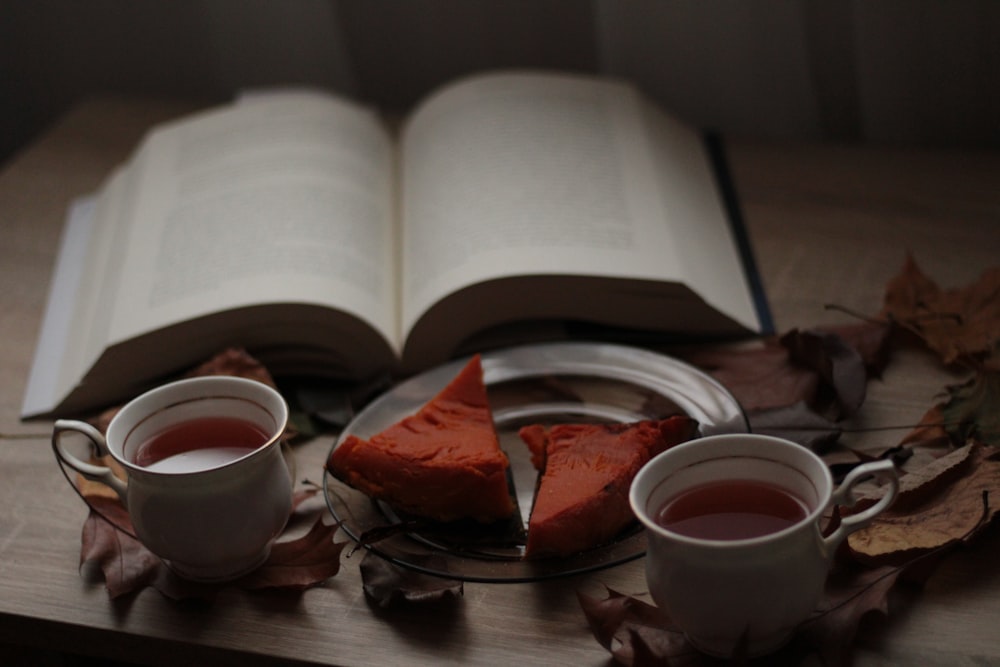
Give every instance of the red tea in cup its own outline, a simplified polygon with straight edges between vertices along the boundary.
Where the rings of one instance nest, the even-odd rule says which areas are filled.
[[[250,379],[228,376],[208,376],[183,379],[157,387],[127,402],[110,421],[105,434],[87,422],[58,419],[53,426],[52,447],[58,460],[89,480],[101,482],[115,492],[127,513],[139,541],[180,576],[197,581],[216,582],[235,580],[260,566],[268,558],[273,544],[287,524],[292,508],[292,474],[285,459],[280,438],[288,422],[288,404],[274,388]],[[80,435],[90,442],[90,460],[84,460],[67,447],[66,437]],[[95,463],[93,459],[113,458],[114,466]]]
[[[646,578],[653,601],[700,651],[716,656],[748,658],[769,653],[788,641],[797,627],[816,610],[837,548],[850,533],[866,525],[893,502],[899,487],[894,463],[883,460],[859,464],[836,489],[827,463],[811,450],[795,442],[764,435],[735,433],[707,436],[677,445],[652,458],[637,474],[629,491],[630,505],[647,530]],[[828,535],[821,530],[822,517],[832,506],[853,506],[859,497],[857,486],[874,478],[885,483],[884,495],[868,508],[844,517]],[[696,525],[683,533],[686,520]]]
[[[235,417],[211,416],[179,422],[151,435],[136,447],[133,463],[154,472],[185,473],[214,468],[243,457],[260,447],[269,439],[269,434],[253,422]]]
[[[809,511],[804,501],[780,486],[765,481],[744,479],[725,479],[693,486],[666,500],[655,515],[656,522],[667,530],[693,538],[712,540],[733,540],[750,539],[777,532],[796,524],[808,516]]]

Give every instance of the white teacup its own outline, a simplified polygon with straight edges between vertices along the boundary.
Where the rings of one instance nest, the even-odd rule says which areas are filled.
[[[829,468],[817,455],[798,444],[778,438],[751,434],[728,434],[701,438],[672,448],[651,459],[638,473],[629,491],[632,509],[647,528],[646,578],[652,598],[697,648],[708,654],[726,657],[751,657],[779,649],[818,605],[835,550],[847,534],[864,526],[893,502],[899,488],[895,468],[889,460],[864,464],[853,470],[835,492]],[[801,513],[773,531],[750,537],[724,527],[721,534],[699,533],[691,526],[657,519],[663,506],[683,493],[696,506],[675,513],[682,518],[686,512],[700,521],[697,498],[698,492],[718,484],[705,498],[722,498],[731,503],[737,492],[732,480],[753,480],[743,485],[744,489],[762,481],[793,495],[801,505]],[[855,501],[851,491],[858,483],[873,476],[888,482],[886,493],[874,506],[844,519],[832,534],[823,538],[820,524],[823,511],[832,504],[851,506]],[[751,518],[740,514],[731,526],[749,527]],[[714,508],[727,513],[747,508],[749,499],[735,508]]]
[[[112,418],[105,436],[84,421],[57,420],[51,440],[56,457],[85,477],[108,485],[117,493],[130,515],[138,539],[182,577],[200,581],[225,581],[244,575],[263,563],[290,516],[292,501],[292,481],[279,442],[288,420],[288,406],[278,392],[263,383],[237,377],[213,376],[182,380],[153,389],[129,402]],[[128,482],[123,482],[107,467],[88,463],[69,451],[65,436],[82,432],[97,456],[109,455],[126,470]]]

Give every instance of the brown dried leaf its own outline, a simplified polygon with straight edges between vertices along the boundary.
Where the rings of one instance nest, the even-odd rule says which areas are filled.
[[[899,468],[912,457],[913,453],[912,449],[901,444],[887,449],[877,454],[861,450],[844,448],[857,458],[853,461],[842,461],[830,463],[828,466],[833,476],[835,483],[839,485],[850,472],[859,466],[871,461],[884,460],[890,460]]]
[[[610,650],[622,625],[628,621],[640,625],[666,629],[669,621],[656,607],[640,601],[631,596],[625,595],[606,587],[607,597],[601,600],[578,591],[577,597],[592,633],[602,646]]]
[[[897,564],[928,552],[973,539],[991,522],[997,511],[994,503],[988,503],[984,510],[984,499],[1000,499],[1000,462],[995,459],[991,450],[977,443],[971,444],[935,461],[922,470],[905,476],[901,481],[901,491],[895,504],[875,518],[870,525],[850,535],[847,540],[849,552],[856,560],[872,565]],[[858,503],[856,511],[872,503]]]
[[[824,412],[829,403],[836,405],[834,419],[854,413],[864,400],[869,369],[881,371],[886,355],[887,327],[878,324],[865,323],[835,329],[793,330],[777,338],[766,339],[754,347],[715,347],[694,349],[681,353],[685,360],[707,372],[724,385],[748,412],[762,412],[803,403],[816,412]],[[864,346],[864,354],[853,346],[852,341]],[[841,336],[843,331],[850,339]]]
[[[304,503],[318,494],[320,490],[320,488],[307,480],[303,480],[303,486],[298,490],[293,493],[292,504],[292,512],[295,513],[300,507]]]
[[[842,430],[834,423],[812,411],[803,401],[790,406],[749,412],[747,416],[752,433],[771,435],[791,440],[818,452],[822,452],[839,439]]]
[[[864,616],[872,612],[888,615],[888,594],[901,575],[902,567],[885,567],[874,569],[861,569],[853,567],[834,570],[827,579],[823,600],[814,615],[800,626],[792,648],[806,654],[814,652],[820,656],[824,664],[837,665],[850,665],[850,654],[859,624]]]
[[[928,410],[917,425],[901,440],[901,444],[916,447],[935,447],[949,444],[952,440],[944,427],[944,418],[940,403]]]
[[[818,327],[817,330],[835,334],[859,353],[870,377],[880,377],[889,362],[893,327],[892,323],[865,321],[858,323],[843,325]]]
[[[110,487],[102,483],[88,480],[81,475],[77,473],[75,483],[80,494],[86,497],[103,497],[118,501],[118,494]],[[94,465],[107,467],[111,469],[116,477],[123,481],[127,481],[127,476],[123,467],[109,455],[102,457],[91,456],[88,462]]]
[[[334,536],[339,527],[337,523],[327,524],[319,516],[309,532],[298,539],[275,543],[268,559],[262,566],[237,582],[238,587],[249,590],[278,589],[289,591],[303,590],[320,584],[339,573],[341,552],[348,542],[334,542]]]
[[[989,368],[980,368],[972,379],[963,384],[947,387],[949,398],[940,407],[945,430],[950,435],[952,442],[965,442],[969,439],[974,439],[991,446],[1000,447],[1000,371]]]
[[[938,494],[967,474],[974,448],[970,445],[951,452],[934,460],[921,468],[904,474],[899,481],[899,491],[892,508],[897,511],[912,510],[931,500]],[[858,499],[856,505],[844,514],[859,512],[876,503],[883,496],[882,488],[871,491],[860,490],[856,495]]]
[[[915,334],[947,364],[969,361],[994,354],[1000,338],[1000,266],[987,270],[973,283],[958,289],[942,289],[922,272],[912,256],[908,254],[901,271],[888,283],[884,298],[882,314]]]
[[[849,664],[849,655],[860,620],[871,612],[888,613],[888,594],[904,570],[899,567],[867,569],[854,566],[833,570],[827,581],[823,597],[814,613],[799,626],[791,642],[775,653],[752,660],[747,664],[762,665],[800,664],[809,656],[819,656],[823,665]],[[636,598],[607,589],[607,598],[599,599],[578,592],[578,599],[593,636],[612,656],[616,662],[627,667],[642,667],[649,665],[676,667],[710,666],[721,664],[718,659],[706,656],[697,651],[661,610]]]
[[[294,592],[322,583],[339,572],[341,552],[347,543],[332,541],[338,526],[324,524],[320,516],[307,534],[292,540],[279,540],[274,546],[268,560],[257,570],[243,578],[228,584],[211,585],[188,582],[179,578],[135,538],[129,515],[115,495],[100,490],[101,484],[92,482],[85,492],[80,493],[92,509],[84,525],[81,543],[81,567],[92,562],[100,567],[109,595],[114,598],[152,586],[171,599],[209,599],[226,586],[230,585],[248,590],[271,589]],[[295,494],[294,508],[316,493],[313,488]]]
[[[81,540],[80,567],[92,562],[98,565],[102,571],[109,596],[113,599],[144,587],[154,582],[162,565],[161,561],[144,547],[132,534],[132,525],[127,512],[117,499],[99,495],[92,495],[87,499],[92,509],[84,524]]]
[[[443,600],[462,597],[464,590],[463,582],[426,574],[407,568],[400,567],[374,554],[370,551],[366,551],[360,566],[364,591],[368,598],[380,607],[386,608],[402,602],[413,603],[439,602]]]
[[[601,599],[578,592],[577,597],[592,633],[599,643],[622,665],[637,667],[643,664],[678,665],[692,665],[701,663],[705,657],[696,650],[663,612],[656,607],[631,596],[606,588],[607,598]]]
[[[813,371],[791,364],[788,351],[772,339],[755,348],[703,348],[687,352],[683,356],[690,363],[706,371],[727,388],[747,411],[754,411],[785,407],[800,402],[813,403],[820,380]]]
[[[233,376],[252,379],[275,388],[277,387],[269,371],[243,348],[235,347],[224,350],[185,374],[185,377],[195,377],[215,375]]]
[[[793,363],[813,370],[822,380],[821,387],[826,389],[837,410],[834,416],[838,419],[847,417],[855,413],[864,402],[867,384],[867,368],[859,352],[836,334],[828,331],[795,329],[781,336],[779,341],[788,350]]]

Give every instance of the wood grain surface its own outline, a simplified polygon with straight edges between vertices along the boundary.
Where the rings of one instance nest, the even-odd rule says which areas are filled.
[[[177,604],[150,589],[116,602],[79,572],[80,532],[87,510],[64,481],[48,444],[49,423],[21,423],[19,412],[66,208],[72,198],[94,190],[152,124],[191,109],[189,104],[101,97],[78,106],[42,138],[9,161],[0,173],[0,462],[0,642],[10,656],[75,654],[142,664],[360,664],[463,665],[530,664],[609,665],[609,655],[590,635],[576,599],[576,591],[603,597],[605,585],[625,593],[644,593],[643,560],[585,576],[534,584],[468,584],[458,604],[382,611],[365,601],[358,570],[359,555],[344,559],[343,571],[325,585],[294,597],[226,592],[209,604]],[[945,287],[966,284],[1000,259],[1000,154],[831,145],[767,144],[732,141],[730,159],[757,258],[779,330],[846,321],[842,313],[823,308],[831,303],[864,313],[877,312],[885,283],[901,268],[906,251],[912,252],[925,272]],[[1000,663],[1000,538],[989,536],[974,548],[950,556],[922,590],[892,596],[888,617],[875,616],[865,621],[855,649],[855,664],[979,665]],[[868,399],[856,426],[912,425],[936,399],[939,390],[956,379],[920,350],[905,350],[893,359],[883,379],[871,383]],[[296,449],[299,476],[318,480],[332,438],[323,436]],[[845,445],[878,451],[898,442],[901,430],[844,434]]]

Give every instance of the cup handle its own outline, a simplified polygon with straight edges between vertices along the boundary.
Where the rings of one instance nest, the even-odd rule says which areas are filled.
[[[843,517],[836,530],[824,539],[828,554],[832,555],[843,539],[853,532],[866,526],[880,513],[890,506],[897,496],[899,489],[898,477],[894,462],[887,460],[864,463],[852,470],[832,496],[830,504],[854,507],[857,500],[853,493],[855,486],[873,477],[888,483],[888,487],[882,497],[872,506],[858,513]]]
[[[109,452],[105,439],[98,429],[85,422],[73,420],[57,420],[54,425],[52,440],[52,447],[57,458],[62,462],[91,481],[100,482],[108,486],[117,493],[123,504],[126,504],[126,484],[114,474],[111,468],[92,464],[81,460],[67,450],[62,441],[63,435],[68,432],[77,432],[82,434],[90,441],[93,452],[98,457],[106,456]]]

